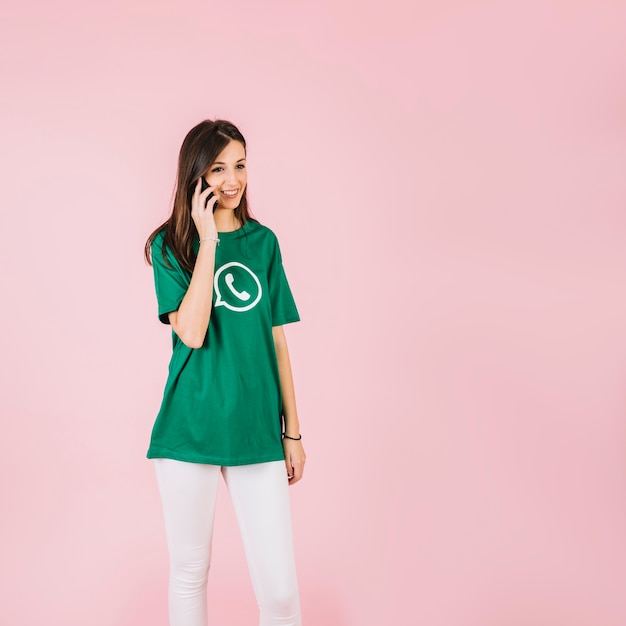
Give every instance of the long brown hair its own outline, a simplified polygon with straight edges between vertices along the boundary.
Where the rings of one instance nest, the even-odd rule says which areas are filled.
[[[182,144],[179,155],[172,215],[150,235],[145,245],[144,253],[147,263],[151,265],[151,246],[157,235],[165,229],[165,234],[161,251],[166,263],[165,246],[169,247],[176,259],[185,270],[192,272],[195,264],[196,256],[193,250],[193,242],[198,233],[191,215],[191,201],[197,179],[206,172],[229,142],[233,140],[241,142],[246,150],[246,143],[242,134],[230,121],[218,120],[204,120],[189,131]],[[246,186],[239,205],[233,213],[243,226],[248,220],[257,221],[249,212]]]

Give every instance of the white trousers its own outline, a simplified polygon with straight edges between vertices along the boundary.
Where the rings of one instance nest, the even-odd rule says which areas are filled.
[[[221,471],[229,491],[240,530],[252,583],[260,611],[260,626],[301,626],[301,614],[293,545],[287,473],[284,461],[279,461],[237,466],[223,466],[186,462],[164,458],[154,458],[155,470],[162,503],[170,564],[169,591],[168,595],[170,626],[207,626],[207,597],[206,592],[210,562],[215,506],[219,476]]]

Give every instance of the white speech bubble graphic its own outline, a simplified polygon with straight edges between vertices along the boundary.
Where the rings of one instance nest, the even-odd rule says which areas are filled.
[[[259,302],[262,296],[262,290],[260,282],[258,278],[248,267],[241,263],[237,262],[230,262],[221,266],[216,272],[214,276],[214,288],[216,295],[216,299],[215,306],[223,306],[227,309],[238,312],[243,312],[251,309]],[[258,289],[258,293],[255,299],[250,303],[243,306],[235,306],[223,299],[219,287],[219,278],[223,271],[231,267],[240,267],[250,274],[256,283]],[[234,296],[239,300],[246,301],[250,299],[250,295],[247,291],[239,292],[234,286],[234,277],[230,272],[225,279],[226,284]]]

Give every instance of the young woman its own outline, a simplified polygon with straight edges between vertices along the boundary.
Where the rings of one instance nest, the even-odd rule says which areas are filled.
[[[289,354],[282,326],[300,319],[286,276],[276,235],[250,215],[247,199],[246,142],[237,128],[229,122],[205,120],[186,135],[180,151],[173,209],[170,218],[150,235],[145,248],[146,260],[153,265],[159,319],[172,327],[173,350],[162,405],[154,423],[147,457],[153,460],[163,508],[170,564],[169,595],[170,626],[207,626],[207,586],[216,495],[220,472],[228,488],[241,532],[250,573],[259,608],[261,626],[298,626],[302,623],[293,547],[288,487],[301,479],[306,458],[301,442]]]

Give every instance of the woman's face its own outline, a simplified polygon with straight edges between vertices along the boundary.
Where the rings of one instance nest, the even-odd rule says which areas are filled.
[[[218,198],[218,208],[229,209],[234,209],[238,207],[247,183],[247,175],[244,145],[237,140],[231,140],[210,167],[205,175],[207,182],[211,187],[215,187],[215,193]]]

